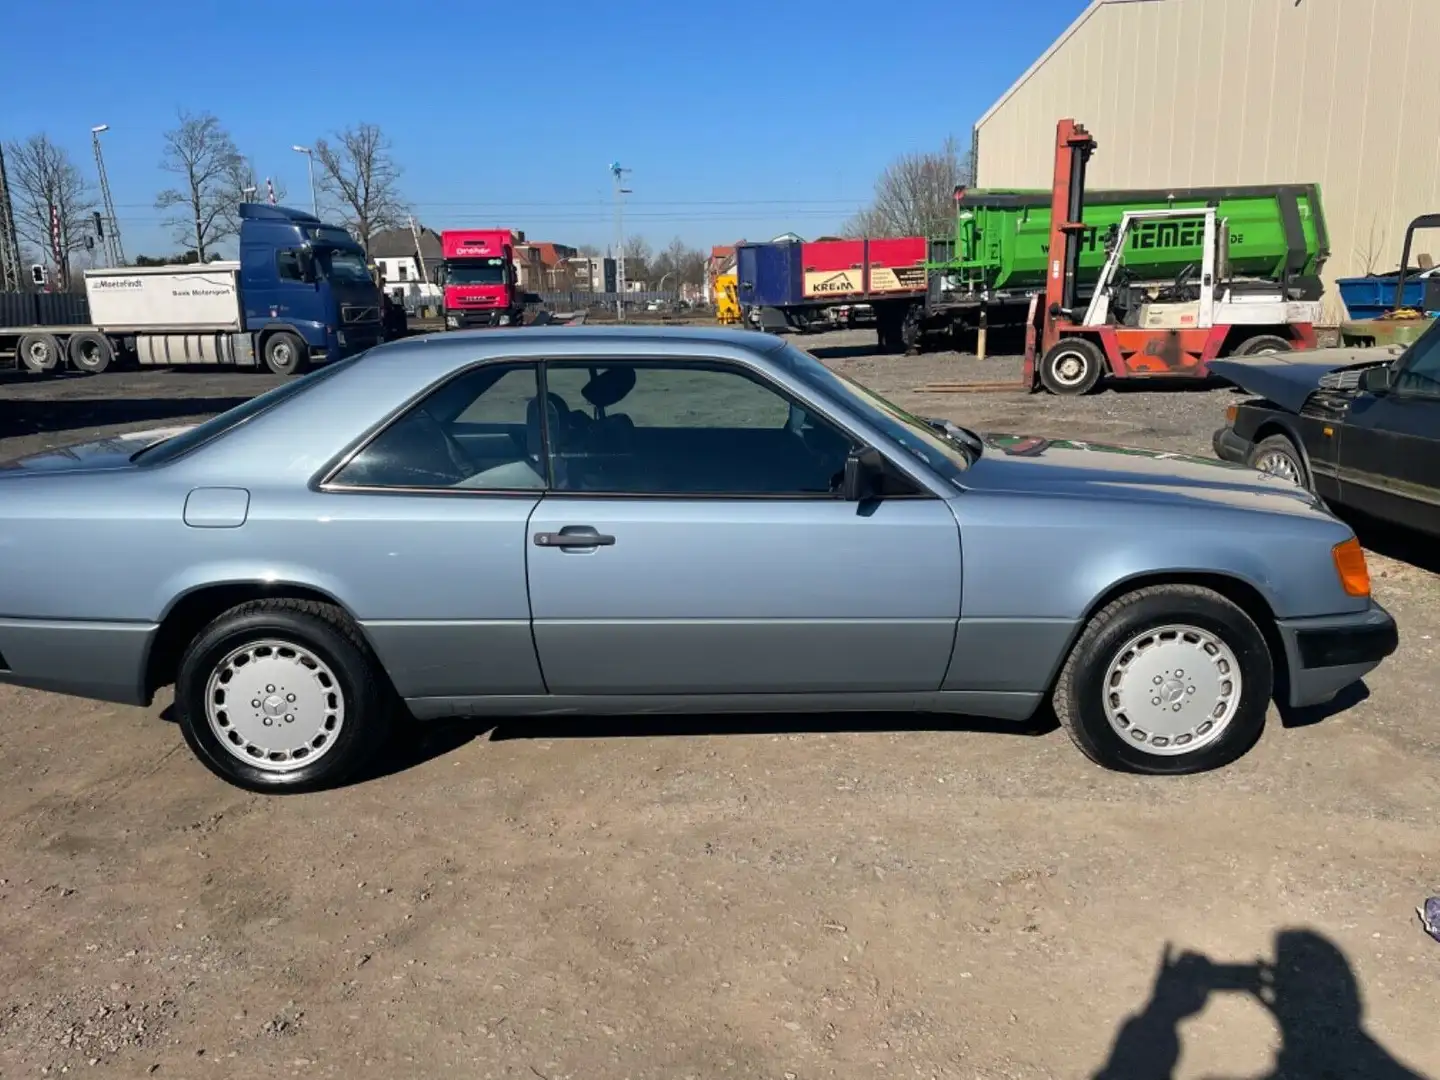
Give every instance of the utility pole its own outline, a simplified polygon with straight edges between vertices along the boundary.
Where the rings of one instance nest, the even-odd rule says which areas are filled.
[[[21,291],[23,287],[18,241],[4,160],[3,145],[0,145],[0,291]]]
[[[111,266],[124,266],[125,260],[116,213],[104,164],[99,135],[108,130],[108,124],[101,124],[92,127],[92,140],[105,216],[108,222],[108,231],[104,239],[106,257]]]
[[[623,197],[633,192],[623,185],[623,177],[632,171],[623,167],[617,162],[611,162],[610,169],[613,180],[616,238],[617,286],[617,321],[624,322],[624,302],[626,287],[626,278],[625,239],[623,213]]]

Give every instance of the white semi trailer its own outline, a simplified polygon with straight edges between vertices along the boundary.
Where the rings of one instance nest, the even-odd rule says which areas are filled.
[[[142,365],[214,364],[256,366],[252,336],[245,331],[238,276],[241,265],[236,261],[187,266],[132,267],[85,271],[85,286],[91,321],[88,325],[11,327],[0,329],[0,355],[11,354],[19,365],[35,373],[54,371],[67,361],[79,371],[97,373],[106,369],[120,356],[131,356]]]

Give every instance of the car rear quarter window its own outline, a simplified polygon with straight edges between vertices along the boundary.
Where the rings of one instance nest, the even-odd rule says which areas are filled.
[[[543,490],[546,481],[536,365],[523,364],[488,364],[471,369],[439,386],[366,443],[323,484],[327,490],[374,489],[380,490],[505,492]]]

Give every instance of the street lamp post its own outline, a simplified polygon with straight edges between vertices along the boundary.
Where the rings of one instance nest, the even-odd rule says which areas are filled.
[[[107,220],[108,233],[103,239],[107,261],[113,266],[123,266],[125,261],[119,233],[119,226],[104,164],[100,141],[100,134],[109,130],[109,124],[100,124],[92,127],[92,141],[105,216]]]
[[[318,218],[318,200],[316,190],[314,167],[314,154],[311,148],[293,144],[292,150],[307,156],[309,172],[309,178],[312,197],[312,213]]]

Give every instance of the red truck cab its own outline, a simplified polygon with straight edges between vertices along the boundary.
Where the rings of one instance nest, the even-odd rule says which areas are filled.
[[[481,327],[522,325],[524,314],[524,298],[517,285],[514,258],[515,234],[509,230],[458,230],[442,232],[442,263],[443,305],[446,330]]]

